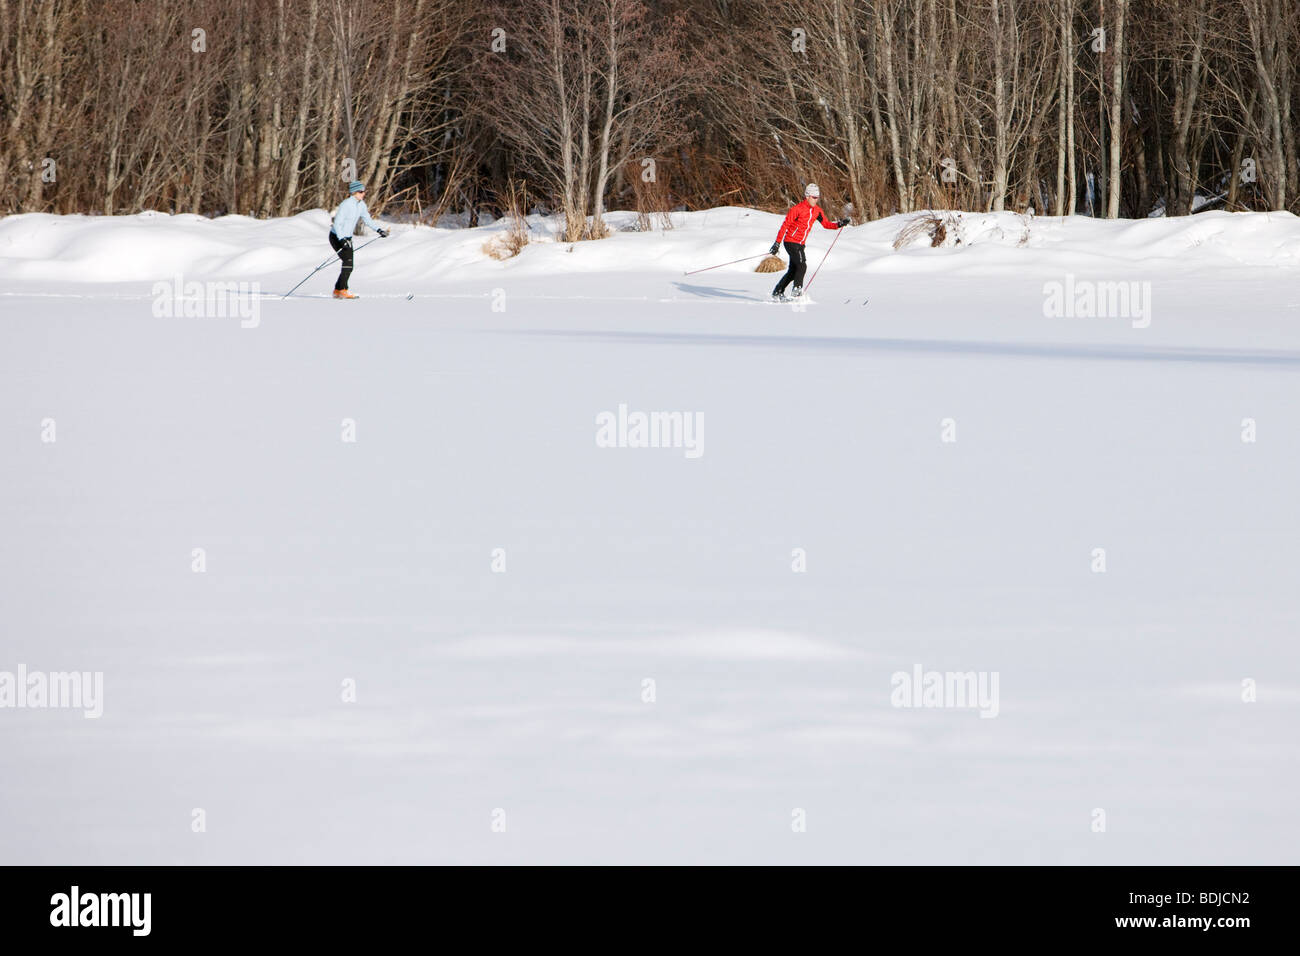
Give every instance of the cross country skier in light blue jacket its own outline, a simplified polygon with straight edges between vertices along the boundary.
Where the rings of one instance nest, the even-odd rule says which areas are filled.
[[[336,299],[353,299],[358,297],[348,291],[348,281],[353,268],[353,254],[352,237],[358,221],[362,221],[377,232],[380,237],[387,237],[389,233],[371,218],[365,202],[365,187],[361,181],[351,181],[349,185],[349,196],[341,202],[335,214],[329,235],[329,242],[343,263],[333,294]]]

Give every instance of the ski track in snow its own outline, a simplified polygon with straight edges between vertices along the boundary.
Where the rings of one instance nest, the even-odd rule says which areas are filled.
[[[0,220],[0,670],[103,671],[104,712],[0,708],[0,802],[0,859],[16,863],[1295,863],[1297,852],[1300,572],[1300,334],[1294,323],[1300,220],[1280,214],[1121,222],[1034,220],[1025,246],[1021,217],[969,215],[962,247],[891,249],[905,216],[846,232],[817,280],[815,308],[716,308],[760,305],[777,277],[737,267],[686,279],[681,272],[768,246],[780,217],[730,208],[674,217],[675,229],[583,244],[540,242],[505,263],[486,258],[481,245],[498,230],[404,230],[358,255],[353,303],[328,302],[335,271],[326,268],[289,301],[279,297],[322,259],[324,212],[283,220],[18,216]],[[1045,317],[1044,284],[1066,275],[1151,282],[1152,321]],[[999,712],[891,707],[892,676],[915,668],[999,674]],[[702,451],[596,447],[596,415],[620,407],[702,413]],[[155,317],[154,282],[259,282],[258,319]],[[194,807],[206,809],[207,833],[190,832]],[[807,833],[791,833],[793,809],[807,811]],[[490,831],[494,808],[506,810],[507,833]],[[1242,680],[1258,681],[1258,701],[1242,702]],[[807,573],[792,573],[793,549],[805,549]],[[1106,548],[1107,572],[1091,571],[1096,547]]]

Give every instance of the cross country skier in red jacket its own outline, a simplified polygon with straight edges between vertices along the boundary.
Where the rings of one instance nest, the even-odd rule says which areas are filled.
[[[776,255],[783,238],[785,248],[789,256],[789,268],[771,293],[775,301],[790,301],[785,295],[785,289],[793,283],[792,298],[797,298],[801,295],[806,266],[805,242],[814,222],[820,219],[824,228],[839,229],[849,224],[848,218],[832,222],[819,205],[820,191],[816,183],[810,183],[806,188],[804,201],[790,208],[775,241],[770,250],[770,255]]]

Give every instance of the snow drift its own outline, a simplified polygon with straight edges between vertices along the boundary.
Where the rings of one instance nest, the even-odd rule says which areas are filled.
[[[1125,221],[970,213],[950,214],[957,223],[940,249],[921,239],[897,253],[892,246],[907,224],[921,214],[895,216],[849,228],[839,240],[831,267],[837,271],[926,275],[1051,273],[1067,266],[1126,273],[1158,269],[1168,274],[1258,274],[1281,268],[1300,271],[1300,219],[1288,213],[1207,213],[1192,217]],[[21,215],[0,219],[0,281],[74,283],[153,280],[181,273],[198,279],[257,280],[286,288],[328,256],[329,214],[319,210],[280,220],[257,220],[235,215],[212,220],[196,216],[147,213],[121,217]],[[438,281],[622,271],[677,273],[761,252],[776,234],[782,217],[750,209],[726,207],[700,212],[671,213],[672,229],[637,232],[634,213],[611,213],[606,219],[616,232],[607,240],[569,244],[555,241],[559,223],[541,216],[529,217],[530,244],[517,257],[498,262],[484,252],[484,242],[509,227],[505,220],[473,229],[396,226],[392,237],[368,248],[358,262],[358,281]],[[826,248],[832,233],[815,228],[808,246],[813,257]],[[721,273],[753,271],[752,263],[727,268]]]

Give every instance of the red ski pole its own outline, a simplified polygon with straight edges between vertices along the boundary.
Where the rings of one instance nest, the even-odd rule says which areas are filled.
[[[691,275],[725,266],[747,261],[763,256],[767,256],[769,253],[762,253],[760,254],[739,259],[700,269],[685,272],[684,275]]]
[[[804,293],[806,294],[816,277],[822,265],[826,260],[843,230],[839,229],[833,239],[831,244],[823,258],[819,263],[812,276],[804,287]]]

